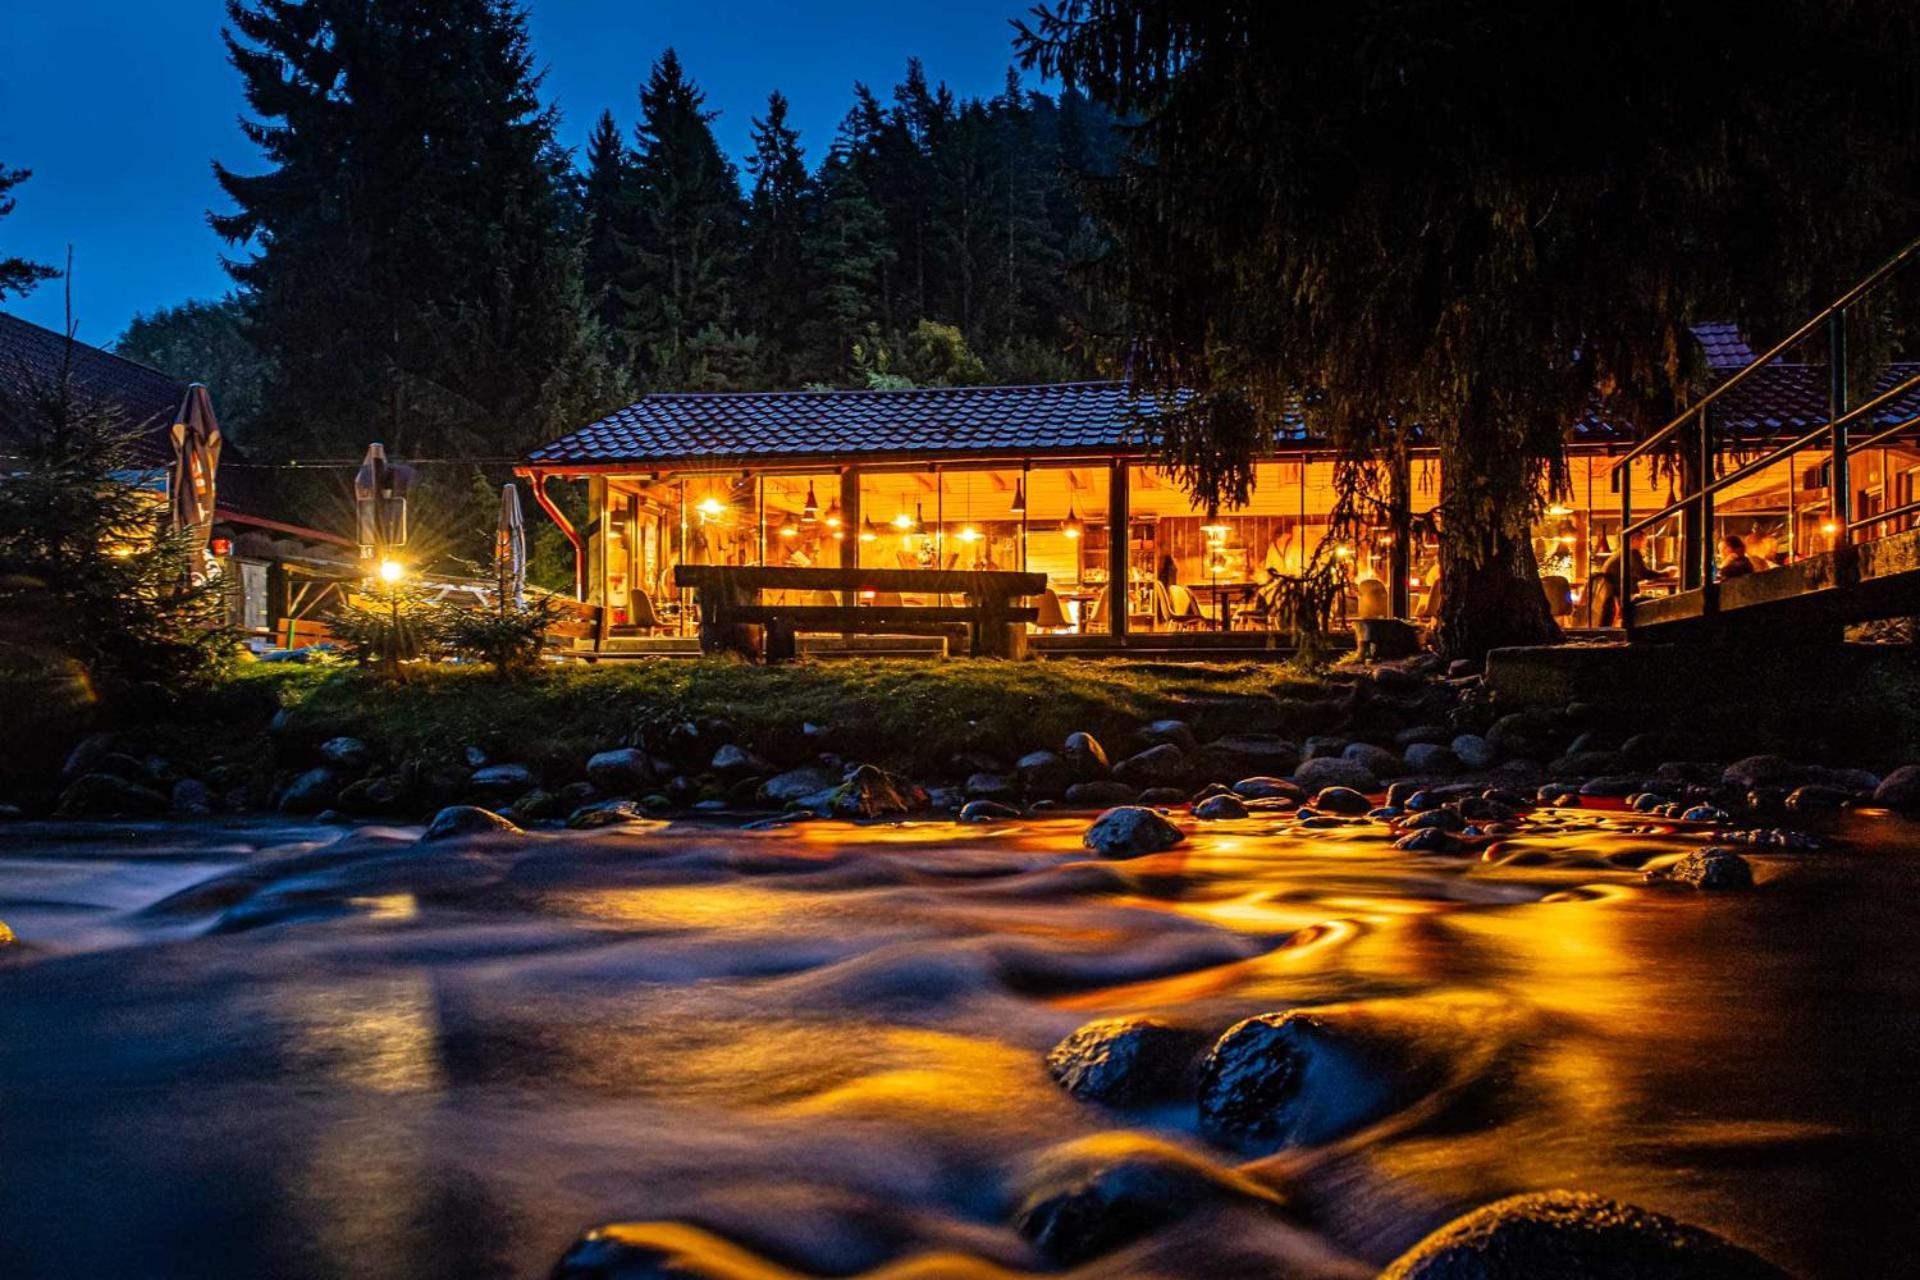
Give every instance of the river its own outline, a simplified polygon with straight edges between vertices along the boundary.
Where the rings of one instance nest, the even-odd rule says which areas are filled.
[[[1910,1275],[1920,1228],[1920,826],[1874,813],[1846,817],[1821,852],[1751,852],[1757,886],[1717,895],[1642,884],[1641,864],[1699,842],[1618,814],[1553,813],[1489,860],[1398,852],[1377,825],[1310,831],[1265,817],[1203,826],[1170,854],[1105,863],[1077,847],[1084,819],[1057,816],[992,827],[812,823],[755,832],[696,826],[416,845],[417,828],[315,828],[260,820],[118,826],[14,825],[0,830],[0,916],[20,939],[0,957],[0,1272],[10,1277],[482,1277],[543,1275],[581,1230],[603,1221],[674,1222],[713,1275],[855,1275],[930,1254],[978,1276],[1046,1269],[1011,1224],[1028,1171],[1048,1148],[1101,1133],[1148,1134],[1284,1190],[1285,1213],[1210,1208],[1083,1266],[1090,1275],[1367,1275],[1456,1214],[1514,1191],[1566,1187],[1614,1195],[1711,1228],[1809,1278]],[[1359,1010],[1445,1059],[1419,1098],[1314,1145],[1251,1158],[1207,1145],[1187,1104],[1118,1113],[1075,1101],[1048,1078],[1045,1051],[1088,1019],[1144,1012],[1215,1034],[1246,1016],[1309,1006]]]

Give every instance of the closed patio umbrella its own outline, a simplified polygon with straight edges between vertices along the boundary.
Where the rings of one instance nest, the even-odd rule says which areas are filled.
[[[170,525],[173,532],[193,532],[199,544],[205,545],[215,515],[217,471],[223,439],[205,386],[196,383],[189,387],[170,431],[175,460],[169,479]]]
[[[516,608],[524,608],[527,553],[524,521],[517,485],[509,483],[502,487],[495,551],[496,567],[502,606],[510,599]]]

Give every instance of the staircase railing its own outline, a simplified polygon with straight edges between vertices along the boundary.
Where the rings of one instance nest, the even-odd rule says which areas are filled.
[[[1692,512],[1695,522],[1694,544],[1683,552],[1683,566],[1705,592],[1707,609],[1712,609],[1715,541],[1712,535],[1715,494],[1803,450],[1827,440],[1836,547],[1850,544],[1858,528],[1920,511],[1920,500],[1854,520],[1851,513],[1850,458],[1920,424],[1920,414],[1899,421],[1856,442],[1849,439],[1851,426],[1920,387],[1920,373],[1907,378],[1859,406],[1850,408],[1847,378],[1848,308],[1879,290],[1920,256],[1920,238],[1914,239],[1801,326],[1719,384],[1612,464],[1612,481],[1621,496],[1618,599],[1622,625],[1630,631],[1633,623],[1633,536],[1681,513]],[[1725,474],[1715,476],[1717,453],[1712,414],[1716,405],[1761,369],[1826,328],[1829,348],[1828,420],[1795,439]],[[1632,463],[1664,447],[1691,427],[1692,438],[1686,443],[1697,451],[1697,487],[1675,498],[1662,508],[1635,521],[1632,502]]]

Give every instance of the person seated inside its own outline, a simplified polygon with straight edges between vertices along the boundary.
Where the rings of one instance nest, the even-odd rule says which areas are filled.
[[[1643,582],[1673,582],[1673,574],[1654,572],[1647,564],[1644,554],[1645,532],[1637,532],[1607,558],[1598,572],[1590,578],[1587,588],[1593,626],[1608,627],[1618,625],[1619,592],[1623,559],[1628,569],[1630,589],[1636,593]]]
[[[1770,531],[1755,529],[1746,538],[1747,557],[1755,573],[1778,567],[1786,562],[1786,558],[1780,550],[1777,535]]]
[[[1718,569],[1718,576],[1721,581],[1752,574],[1756,569],[1747,554],[1744,540],[1737,535],[1727,534],[1721,542],[1721,557]]]

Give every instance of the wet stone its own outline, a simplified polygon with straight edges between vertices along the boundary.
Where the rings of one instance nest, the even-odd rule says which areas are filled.
[[[1103,780],[1095,780],[1075,784],[1066,789],[1064,798],[1067,804],[1076,807],[1103,807],[1133,803],[1139,795],[1138,789],[1122,782]]]
[[[1786,797],[1785,806],[1790,812],[1802,813],[1836,812],[1851,802],[1853,793],[1839,787],[1814,783],[1799,786]]]
[[[1548,1277],[1591,1277],[1595,1280],[1639,1280],[1643,1277],[1687,1277],[1691,1280],[1786,1280],[1786,1273],[1719,1236],[1660,1214],[1588,1193],[1552,1191],[1513,1197],[1487,1205],[1438,1229],[1385,1269],[1379,1280],[1535,1280]]]
[[[1485,769],[1491,767],[1499,761],[1499,750],[1479,734],[1460,734],[1451,739],[1450,748],[1466,767],[1472,769]]]
[[[614,826],[661,825],[649,817],[639,802],[628,799],[613,799],[586,805],[574,811],[567,820],[567,826],[576,829],[594,829]]]
[[[441,809],[434,817],[421,837],[422,841],[435,841],[462,836],[491,834],[512,835],[522,834],[521,829],[505,817],[479,806],[457,805]]]
[[[89,773],[76,778],[63,792],[57,811],[61,817],[135,817],[160,815],[169,808],[169,799],[157,791],[113,774]]]
[[[1318,791],[1327,787],[1344,787],[1363,792],[1371,792],[1379,788],[1378,778],[1365,767],[1350,760],[1336,757],[1309,758],[1295,772],[1292,780],[1307,791]]]
[[[1113,767],[1113,775],[1117,780],[1136,786],[1166,785],[1186,780],[1190,775],[1182,748],[1170,742],[1162,742],[1121,761]]]
[[[1463,847],[1461,840],[1449,831],[1434,826],[1405,835],[1394,841],[1393,847],[1403,851],[1422,853],[1451,853],[1460,851]]]
[[[1360,766],[1377,779],[1396,776],[1406,771],[1406,766],[1400,756],[1394,752],[1369,743],[1357,742],[1348,745],[1342,753],[1341,758]]]
[[[624,747],[596,753],[588,759],[585,769],[588,780],[605,793],[617,795],[632,795],[650,785],[654,777],[652,760],[638,748]],[[488,770],[481,770],[476,775],[476,781]]]
[[[1183,788],[1177,787],[1158,786],[1145,788],[1138,795],[1136,803],[1149,807],[1162,808],[1181,806],[1187,803],[1189,795]]]
[[[784,804],[801,800],[837,786],[841,780],[841,772],[816,765],[806,765],[777,774],[763,781],[759,788],[759,797],[770,804]]]
[[[1061,755],[1078,779],[1087,781],[1105,777],[1109,771],[1109,759],[1103,745],[1090,734],[1085,732],[1076,732],[1068,735],[1063,744]]]
[[[1751,888],[1753,884],[1751,867],[1745,858],[1731,849],[1712,847],[1690,852],[1670,867],[1663,869],[1650,869],[1646,874],[1647,881],[1679,884],[1706,891],[1738,890]]]
[[[1201,1069],[1198,1104],[1202,1129],[1209,1137],[1233,1146],[1272,1143],[1282,1138],[1289,1128],[1288,1114],[1299,1093],[1305,1054],[1299,1038],[1308,1017],[1297,1012],[1264,1014],[1243,1020],[1223,1034],[1206,1056]]]
[[[320,745],[319,754],[324,763],[343,770],[354,771],[364,768],[371,758],[370,748],[363,740],[348,736],[340,736],[328,740]]]
[[[1192,811],[1194,818],[1206,821],[1230,820],[1247,817],[1250,811],[1239,797],[1232,795],[1213,795],[1194,805]]]
[[[1014,767],[1022,790],[1028,797],[1059,797],[1074,780],[1074,770],[1062,756],[1050,751],[1035,751],[1021,757]]]
[[[1099,816],[1083,835],[1083,845],[1107,857],[1132,857],[1159,852],[1173,848],[1185,840],[1184,834],[1168,819],[1151,809],[1137,806],[1123,806],[1110,809]]]
[[[1318,791],[1313,800],[1313,806],[1322,812],[1343,815],[1364,815],[1373,805],[1365,794],[1351,788],[1342,786],[1330,786]]]
[[[1280,799],[1296,801],[1304,801],[1307,797],[1306,791],[1298,785],[1284,778],[1261,776],[1256,776],[1242,779],[1233,784],[1232,791],[1244,800],[1261,800]]]
[[[975,799],[963,805],[958,812],[958,821],[968,823],[986,823],[1016,819],[1021,816],[1020,811],[1012,805],[989,799]]]
[[[1182,754],[1195,748],[1197,741],[1190,725],[1183,721],[1172,719],[1163,719],[1151,722],[1138,730],[1135,735],[1142,743],[1150,745],[1170,744],[1178,748]]]
[[[1920,811],[1920,765],[1908,764],[1895,769],[1886,775],[1876,789],[1873,798],[1876,805],[1900,811]]]
[[[299,774],[282,792],[279,802],[279,811],[292,814],[313,813],[332,806],[339,792],[339,779],[333,771],[325,767],[317,767]]]
[[[1045,1059],[1050,1076],[1067,1092],[1084,1101],[1115,1106],[1135,1106],[1178,1096],[1186,1088],[1188,1073],[1203,1041],[1193,1033],[1151,1017],[1117,1017],[1097,1020],[1079,1028],[1054,1047]]]

